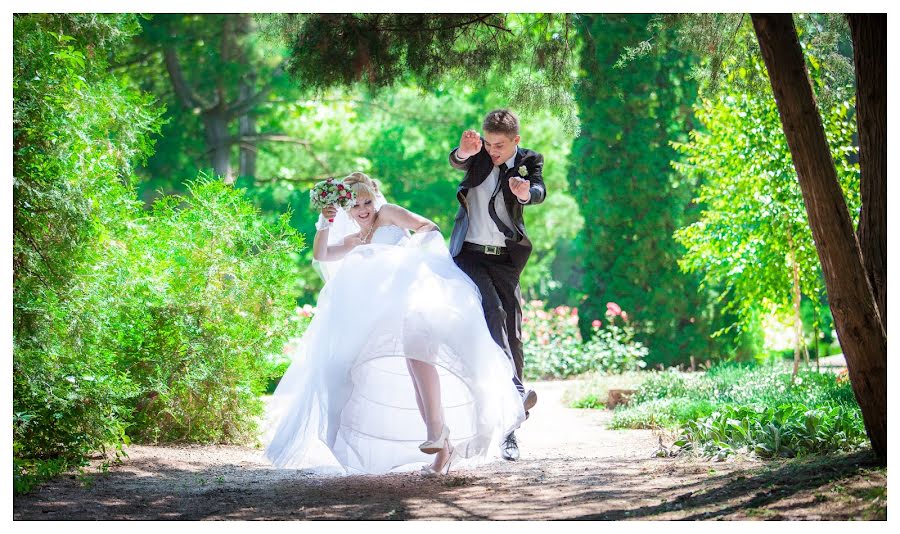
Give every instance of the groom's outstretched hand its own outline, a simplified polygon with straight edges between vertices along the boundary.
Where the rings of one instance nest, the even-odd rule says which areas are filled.
[[[530,182],[526,179],[514,176],[509,178],[509,182],[510,190],[523,202],[528,202],[531,196],[530,189]]]
[[[480,135],[475,131],[470,129],[463,132],[459,146],[457,150],[456,155],[459,160],[465,160],[481,151],[482,143]]]

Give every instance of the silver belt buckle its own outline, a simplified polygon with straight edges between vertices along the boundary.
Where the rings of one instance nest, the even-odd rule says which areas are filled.
[[[501,253],[498,246],[484,246],[484,250],[485,254],[492,255],[500,255]]]

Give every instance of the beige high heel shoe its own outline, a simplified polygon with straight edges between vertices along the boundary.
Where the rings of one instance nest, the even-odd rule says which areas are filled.
[[[449,436],[449,429],[445,424],[442,429],[441,435],[437,440],[431,441],[426,441],[419,445],[419,449],[426,454],[435,454],[444,449]]]
[[[452,463],[457,460],[457,448],[452,447],[445,464],[436,469],[429,465],[423,466],[419,473],[425,477],[435,477],[441,475],[448,475]]]

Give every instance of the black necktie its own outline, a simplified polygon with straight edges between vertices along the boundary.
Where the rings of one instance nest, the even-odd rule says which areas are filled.
[[[488,207],[488,211],[491,218],[495,223],[498,229],[505,235],[507,239],[513,239],[514,235],[510,228],[499,218],[495,208],[495,203],[497,195],[501,188],[502,184],[501,180],[505,178],[505,174],[508,169],[507,165],[504,163],[499,166],[499,172],[496,186],[489,203]]]

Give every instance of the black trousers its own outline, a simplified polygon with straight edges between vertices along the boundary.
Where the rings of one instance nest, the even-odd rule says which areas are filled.
[[[479,289],[482,297],[482,305],[488,328],[492,337],[512,361],[515,371],[513,381],[521,394],[525,391],[522,383],[524,358],[521,329],[522,318],[521,297],[519,282],[520,270],[513,265],[508,254],[492,255],[463,249],[454,259],[458,267],[470,277]]]

